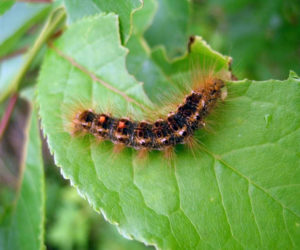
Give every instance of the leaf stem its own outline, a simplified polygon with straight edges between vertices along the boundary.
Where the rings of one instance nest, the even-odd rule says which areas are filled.
[[[17,100],[18,98],[18,94],[14,94],[10,99],[7,106],[6,110],[1,120],[0,125],[0,141],[2,137],[9,121],[11,116]]]
[[[66,16],[66,12],[64,7],[60,6],[53,10],[50,14],[41,32],[35,42],[32,48],[31,48],[26,56],[25,62],[22,67],[19,71],[16,76],[13,80],[9,89],[0,99],[0,102],[5,99],[6,99],[9,94],[13,92],[17,92],[19,90],[20,84],[25,75],[29,68],[33,60],[43,45],[48,39],[56,30],[59,25],[63,22]]]

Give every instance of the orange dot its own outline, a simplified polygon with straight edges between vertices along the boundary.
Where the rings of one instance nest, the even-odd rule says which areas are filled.
[[[106,117],[102,115],[103,116],[98,117],[100,118],[98,119],[100,123],[104,123],[106,119]]]
[[[118,127],[121,128],[125,128],[125,122],[123,121],[119,121]]]

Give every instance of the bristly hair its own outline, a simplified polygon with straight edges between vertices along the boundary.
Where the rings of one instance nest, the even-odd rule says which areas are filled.
[[[223,101],[227,97],[227,92],[225,86],[225,81],[232,79],[231,72],[218,68],[217,61],[192,57],[188,61],[188,69],[183,73],[175,75],[172,79],[174,82],[174,87],[172,91],[167,93],[161,94],[158,104],[153,106],[153,109],[143,114],[144,120],[140,120],[134,111],[128,110],[127,114],[122,116],[115,106],[111,104],[96,108],[92,105],[81,104],[87,102],[81,102],[69,110],[66,120],[68,125],[66,127],[70,134],[74,135],[81,134],[90,134],[99,141],[111,141],[114,145],[113,154],[118,154],[126,147],[132,148],[138,152],[137,155],[140,160],[148,158],[148,152],[154,150],[163,151],[166,159],[170,162],[174,159],[176,144],[186,144],[193,152],[199,145],[194,135],[196,130],[205,128],[207,115],[211,114],[218,102]],[[191,38],[189,46],[190,47],[193,42]]]

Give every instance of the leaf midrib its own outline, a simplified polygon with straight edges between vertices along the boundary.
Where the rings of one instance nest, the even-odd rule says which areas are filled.
[[[135,104],[137,106],[143,110],[149,110],[149,107],[148,107],[129,96],[124,92],[114,87],[110,84],[104,81],[97,76],[72,58],[67,55],[52,44],[51,43],[50,47],[55,53],[57,55],[61,58],[62,58],[69,63],[74,67],[79,70],[93,80],[99,83],[103,86],[105,87],[112,92],[119,95],[124,98],[127,102]]]

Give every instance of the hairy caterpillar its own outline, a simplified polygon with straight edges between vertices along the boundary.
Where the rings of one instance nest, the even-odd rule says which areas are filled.
[[[189,83],[180,82],[182,88],[179,88],[181,103],[175,93],[170,93],[172,101],[167,104],[152,110],[151,111],[150,119],[145,119],[146,115],[142,119],[138,118],[128,118],[121,115],[114,115],[104,109],[100,112],[96,112],[93,108],[83,105],[85,107],[72,111],[71,123],[71,127],[67,131],[73,135],[78,134],[90,134],[99,141],[111,141],[115,146],[116,152],[125,147],[132,148],[139,151],[140,156],[144,152],[156,150],[165,152],[167,157],[177,144],[182,144],[195,145],[195,141],[193,136],[195,131],[205,127],[205,120],[217,104],[219,100],[224,100],[227,94],[224,90],[225,81],[233,78],[230,69],[231,58],[228,62],[229,71],[223,68],[216,69],[217,59],[215,58],[207,64],[201,58],[195,57],[196,61],[190,61],[195,64],[188,68],[188,73],[185,77],[184,81]],[[195,39],[193,36],[188,43],[188,54],[190,54]],[[62,54],[63,58],[67,56]],[[118,93],[114,88],[112,90]],[[168,100],[169,96],[166,98],[162,98]],[[156,112],[156,116],[152,115]]]
[[[133,148],[137,150],[166,150],[178,144],[185,144],[193,135],[195,130],[205,127],[205,119],[217,102],[222,96],[221,90],[224,86],[224,81],[217,78],[207,78],[201,88],[192,90],[190,94],[186,96],[182,104],[180,104],[174,112],[170,112],[164,119],[158,119],[153,122],[143,121],[133,121],[127,118],[118,118],[106,113],[97,114],[92,109],[84,110],[76,114],[73,121],[74,127],[74,132],[81,132],[90,133],[100,140],[108,140],[114,143],[114,144]]]

